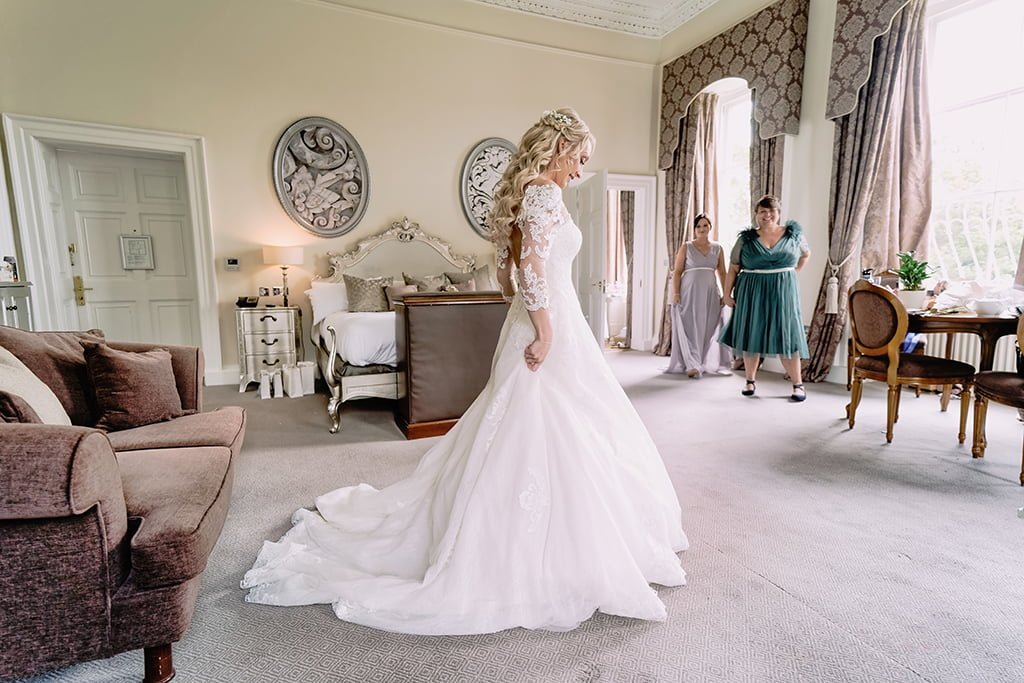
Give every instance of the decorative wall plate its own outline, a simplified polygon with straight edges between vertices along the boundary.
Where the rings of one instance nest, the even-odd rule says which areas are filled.
[[[342,126],[328,119],[319,117],[308,117],[296,121],[284,131],[275,148],[272,169],[275,189],[284,209],[295,222],[313,234],[323,237],[336,237],[347,233],[353,229],[365,213],[369,192],[368,170],[365,156],[354,137]]]
[[[490,231],[487,225],[487,219],[494,202],[493,194],[495,186],[508,166],[512,155],[516,150],[516,145],[505,139],[496,137],[483,140],[474,147],[465,160],[461,176],[460,191],[464,213],[474,231],[485,239],[489,239]]]

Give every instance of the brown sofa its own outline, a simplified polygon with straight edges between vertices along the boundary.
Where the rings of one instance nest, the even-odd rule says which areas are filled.
[[[81,341],[98,339],[95,332],[28,332],[0,326],[0,345],[10,351],[52,389],[72,420],[73,426],[41,424],[29,404],[0,388],[0,643],[0,679],[22,676],[140,648],[145,650],[145,681],[168,681],[174,676],[170,646],[183,636],[192,618],[203,570],[224,525],[230,498],[234,460],[245,433],[245,412],[236,406],[202,413],[203,354],[196,347],[160,346],[170,352],[175,384],[186,416],[111,433],[94,428],[96,418]],[[107,342],[110,348],[143,352],[154,345]]]

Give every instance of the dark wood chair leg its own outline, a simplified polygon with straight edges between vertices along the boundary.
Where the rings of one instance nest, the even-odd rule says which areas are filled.
[[[172,661],[172,648],[171,644],[156,646],[144,648],[145,674],[144,683],[165,683],[172,680],[175,676],[175,672]]]

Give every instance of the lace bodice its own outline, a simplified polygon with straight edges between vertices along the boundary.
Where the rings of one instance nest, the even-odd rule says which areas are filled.
[[[517,273],[518,290],[528,311],[550,308],[553,289],[571,289],[571,261],[580,247],[581,238],[563,202],[560,188],[553,184],[527,186],[516,222],[522,236]],[[511,257],[511,245],[505,244],[497,248],[497,263],[500,281],[511,281],[510,277],[502,277],[502,273],[509,274],[516,264]]]

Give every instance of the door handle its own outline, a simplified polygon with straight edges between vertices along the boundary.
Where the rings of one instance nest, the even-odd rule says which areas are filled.
[[[84,286],[83,280],[80,275],[75,275],[73,278],[73,287],[77,306],[86,306],[85,293],[87,291],[92,291],[93,288]]]

